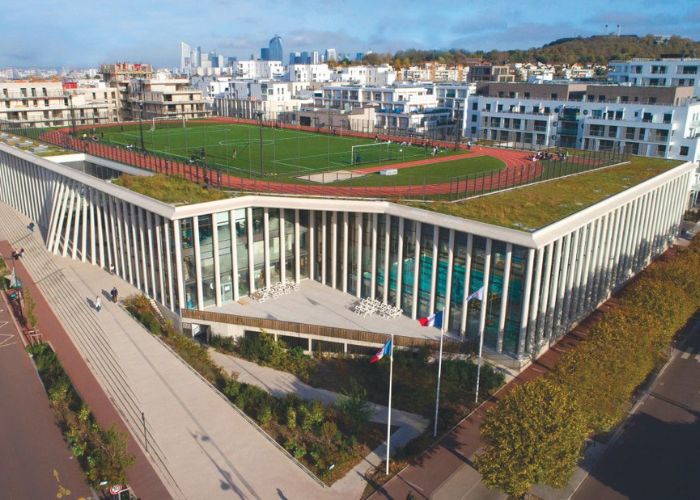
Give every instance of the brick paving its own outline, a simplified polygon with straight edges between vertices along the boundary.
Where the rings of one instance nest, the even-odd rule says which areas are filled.
[[[22,282],[24,288],[28,290],[35,301],[39,328],[45,341],[50,342],[76,389],[90,408],[101,427],[107,428],[113,425],[120,430],[128,434],[128,451],[136,457],[135,465],[128,471],[129,484],[140,498],[149,499],[160,499],[171,498],[164,486],[109,399],[93,375],[45,298],[30,276],[21,260],[14,262],[16,274]],[[8,241],[0,241],[0,252],[8,264],[13,249]]]
[[[56,423],[46,393],[22,342],[20,331],[13,320],[7,303],[0,297],[0,402],[0,420],[3,430],[0,435],[0,488],[3,498],[17,499],[42,498],[59,498],[59,494],[74,498],[90,497],[92,492],[77,461],[73,456]]]

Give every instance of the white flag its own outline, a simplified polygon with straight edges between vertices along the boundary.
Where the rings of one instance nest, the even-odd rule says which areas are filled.
[[[481,301],[483,301],[484,292],[484,288],[482,285],[482,287],[468,296],[466,300],[467,304],[470,300],[474,299],[477,299]]]

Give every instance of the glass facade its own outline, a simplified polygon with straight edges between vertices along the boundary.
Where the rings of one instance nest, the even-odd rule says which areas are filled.
[[[234,296],[233,291],[233,276],[232,245],[230,215],[228,211],[215,214],[216,226],[218,240],[219,276],[221,300],[223,304],[233,301]]]
[[[202,289],[203,307],[208,307],[216,304],[215,275],[213,249],[213,228],[211,215],[198,216],[199,244],[199,248],[201,268],[201,277]]]
[[[182,260],[182,268],[185,298],[184,296],[185,307],[189,309],[195,309],[199,307],[198,304],[196,278],[196,270],[194,250],[194,235],[192,218],[180,219],[180,229]]]
[[[236,251],[238,278],[238,290],[239,296],[244,296],[250,293],[249,253],[248,223],[247,218],[247,209],[236,209],[234,212]]]
[[[264,234],[264,208],[254,208],[252,211],[252,226],[253,234],[252,238],[254,271],[253,280],[255,290],[265,288],[266,284],[265,255],[266,254]]]

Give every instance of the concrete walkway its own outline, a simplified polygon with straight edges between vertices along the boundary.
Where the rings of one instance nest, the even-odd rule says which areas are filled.
[[[26,228],[29,221],[7,205],[0,204],[0,238],[8,239],[15,248],[24,247],[26,254],[22,261],[46,298],[88,366],[121,415],[126,425],[142,447],[171,495],[176,498],[338,498],[335,493],[321,486],[236,410],[217,392],[159,341],[147,332],[120,307],[104,298],[102,311],[98,313],[91,307],[91,301],[99,294],[105,295],[116,284],[122,296],[137,292],[130,285],[94,266],[55,256],[47,252],[38,233],[30,233]],[[148,450],[144,444],[142,413],[145,417],[148,436]]]
[[[288,394],[295,394],[305,401],[319,401],[326,405],[334,405],[341,395],[331,391],[310,386],[306,384],[293,374],[258,365],[249,361],[210,349],[211,358],[227,372],[235,372],[239,381],[256,386],[277,397],[284,397]],[[386,445],[382,444],[377,448],[340,480],[333,484],[331,490],[348,498],[359,498],[367,483],[363,478],[369,468],[381,464],[386,455]],[[429,424],[427,419],[419,415],[399,410],[392,409],[392,425],[400,428],[391,435],[392,450],[405,446],[408,442],[422,434]],[[370,421],[387,425],[387,406],[369,403],[372,413]]]

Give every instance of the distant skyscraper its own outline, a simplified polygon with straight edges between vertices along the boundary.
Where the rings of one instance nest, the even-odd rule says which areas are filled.
[[[192,48],[187,44],[181,41],[180,46],[180,70],[186,71],[192,67]]]
[[[314,64],[320,64],[321,62],[321,57],[319,51],[313,51],[311,55],[311,63]]]
[[[332,60],[337,62],[337,52],[335,48],[330,48],[325,50],[325,61],[328,62]]]
[[[260,49],[260,59],[264,61],[268,61],[271,60],[270,57],[270,52],[269,48],[264,47]]]
[[[289,64],[299,64],[304,62],[302,61],[301,60],[301,54],[298,52],[290,52],[289,57]]]
[[[279,35],[275,35],[269,42],[269,60],[276,61],[283,61],[283,49],[281,41],[281,37]]]

